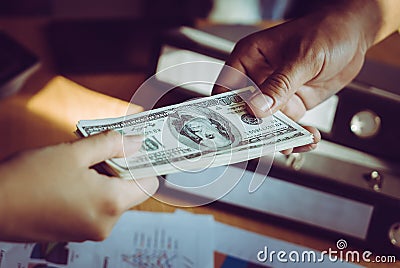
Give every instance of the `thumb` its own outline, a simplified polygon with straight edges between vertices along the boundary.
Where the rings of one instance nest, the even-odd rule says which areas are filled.
[[[260,86],[261,92],[259,91],[251,98],[248,104],[256,116],[263,117],[270,115],[281,109],[299,88],[307,82],[311,80],[314,76],[311,71],[307,69],[307,65],[299,63],[290,64],[283,68],[275,70]]]
[[[76,141],[72,145],[76,151],[77,150],[80,156],[83,157],[83,164],[90,166],[111,158],[124,156],[124,148],[127,154],[132,154],[137,151],[140,147],[142,143],[143,137],[141,136],[122,136],[119,132],[115,131],[109,131],[101,133]]]

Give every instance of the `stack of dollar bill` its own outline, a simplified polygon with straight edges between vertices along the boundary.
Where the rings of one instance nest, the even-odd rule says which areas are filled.
[[[77,133],[84,137],[108,130],[116,130],[123,134],[123,137],[131,135],[143,135],[143,145],[137,153],[123,158],[115,158],[106,161],[106,168],[111,174],[126,178],[137,178],[181,172],[196,172],[207,168],[245,161],[286,149],[308,144],[313,142],[313,135],[278,111],[272,117],[258,118],[249,113],[246,107],[246,96],[253,94],[254,88],[249,87],[242,89],[193,100],[186,102],[136,114],[115,118],[92,120],[80,120],[77,125]]]

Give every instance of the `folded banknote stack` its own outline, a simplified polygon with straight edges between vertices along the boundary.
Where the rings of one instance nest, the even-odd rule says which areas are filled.
[[[140,150],[133,155],[107,160],[105,164],[106,169],[113,175],[129,179],[168,174],[179,172],[195,172],[211,167],[232,164],[245,161],[290,148],[308,144],[313,142],[313,135],[280,112],[265,118],[258,118],[249,113],[244,100],[253,93],[255,89],[251,87],[245,88],[216,95],[197,99],[178,104],[117,118],[78,121],[77,132],[80,136],[85,137],[104,131],[111,130],[119,131],[123,136],[136,135],[143,135],[143,144]]]

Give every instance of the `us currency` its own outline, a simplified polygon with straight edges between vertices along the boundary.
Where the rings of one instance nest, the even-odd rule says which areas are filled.
[[[115,130],[121,132],[124,136],[135,135],[142,135],[144,140],[141,148],[136,154],[122,158],[115,158],[106,161],[108,171],[112,174],[127,178],[139,178],[154,175],[162,175],[185,171],[198,171],[206,168],[235,163],[255,158],[278,151],[311,143],[313,139],[313,135],[280,112],[266,118],[256,118],[247,111],[245,100],[247,95],[253,94],[255,88],[250,87],[237,90],[148,111],[116,118],[93,120],[80,120],[77,125],[78,132],[85,137],[107,130]]]

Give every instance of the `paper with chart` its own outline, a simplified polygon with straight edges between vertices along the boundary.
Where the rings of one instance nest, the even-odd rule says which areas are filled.
[[[170,213],[158,213],[131,211],[125,213],[117,223],[109,237],[105,241],[97,242],[71,243],[62,242],[56,243],[29,243],[21,244],[0,242],[0,268],[40,268],[44,267],[51,268],[73,268],[92,267],[115,268],[139,268],[143,267],[166,268],[184,267],[189,268],[214,268],[214,221],[211,215],[188,215],[183,218]]]
[[[27,244],[5,243],[0,242],[0,268],[71,268],[92,267],[115,268],[140,268],[144,267],[163,268],[174,268],[251,267],[257,268],[268,267],[278,268],[291,267],[337,267],[356,268],[361,266],[343,261],[331,262],[326,254],[322,261],[321,252],[291,243],[238,228],[214,221],[212,215],[194,214],[178,210],[174,213],[161,213],[134,211],[126,212],[115,226],[111,234],[105,241],[99,242],[69,243],[64,242],[54,243],[31,243]],[[271,263],[271,258],[262,263],[256,259],[259,251],[266,248],[271,252],[283,251],[292,256],[301,256],[303,252],[315,254],[315,259],[320,261],[304,262],[300,261],[280,262],[275,258]],[[218,266],[214,262],[214,252],[218,252],[223,258]],[[294,255],[290,252],[299,253]]]
[[[131,267],[137,268],[142,267],[153,267],[168,268],[179,267],[194,268],[199,267],[210,268],[214,267],[213,257],[214,239],[214,221],[212,216],[206,215],[198,217],[186,217],[184,221],[169,213],[127,212],[122,217],[114,228],[110,236],[105,241],[101,242],[70,243],[69,248],[74,255],[75,264],[69,267]]]

